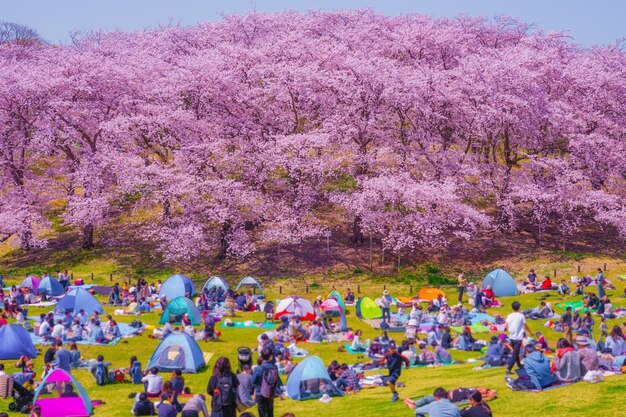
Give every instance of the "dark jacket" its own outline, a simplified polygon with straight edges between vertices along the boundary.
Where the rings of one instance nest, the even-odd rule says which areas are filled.
[[[146,399],[142,401],[138,401],[133,409],[133,414],[136,416],[144,416],[155,415],[155,411],[154,404],[152,401]]]

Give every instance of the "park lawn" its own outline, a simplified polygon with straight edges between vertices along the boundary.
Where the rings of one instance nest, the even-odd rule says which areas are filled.
[[[407,386],[399,389],[401,397],[408,396],[413,398],[432,393],[438,385],[446,388],[465,387],[486,387],[498,390],[499,398],[490,403],[495,416],[523,416],[527,417],[616,415],[613,404],[619,404],[618,397],[626,388],[626,376],[613,376],[602,383],[590,385],[583,383],[538,393],[513,392],[504,385],[504,369],[471,370],[478,363],[470,363],[436,368],[423,368],[404,370],[401,379]],[[299,417],[318,415],[326,409],[333,417],[352,416],[366,417],[412,415],[402,402],[391,403],[389,389],[379,387],[364,390],[354,395],[335,399],[327,405],[315,400],[301,402],[287,399],[276,401],[276,416],[289,411]],[[219,325],[215,327],[223,332],[219,342],[201,342],[201,350],[214,353],[209,366],[198,373],[185,375],[186,384],[191,387],[192,392],[204,392],[215,360],[220,356],[228,356],[234,368],[237,364],[236,349],[240,346],[256,347],[256,338],[260,331],[255,329],[220,329]],[[139,386],[128,383],[97,386],[88,370],[76,370],[72,373],[85,387],[93,400],[102,399],[106,404],[95,408],[95,416],[130,416],[132,400],[128,398],[129,393],[138,391]],[[127,339],[115,346],[79,346],[84,358],[94,358],[101,353],[112,364],[112,368],[127,367],[130,355],[137,355],[144,368],[159,341],[147,337],[149,331],[140,336]],[[300,346],[322,358],[327,365],[333,358],[341,362],[352,363],[357,361],[356,355],[336,352],[340,343],[312,344],[304,343]],[[501,298],[504,306],[498,309],[491,309],[488,313],[506,315],[511,311],[510,304],[513,300],[519,300],[524,308],[538,305],[537,294],[529,294],[516,297]],[[378,331],[355,318],[353,306],[348,308],[348,325],[354,329],[362,328],[365,339],[379,335]],[[543,321],[530,321],[532,331],[543,331],[551,345],[555,345],[559,334],[543,326]],[[619,289],[607,292],[615,305],[624,305],[624,299],[619,297],[624,288],[624,282],[612,279]],[[263,320],[262,313],[238,313],[235,320]],[[362,292],[371,297],[378,297],[381,289],[373,285],[362,285]],[[150,325],[157,324],[160,312],[140,316],[140,320]],[[459,352],[452,350],[454,359],[466,360],[480,355],[476,353]],[[408,289],[387,285],[393,296],[408,295]],[[330,288],[311,290],[308,298],[313,300],[317,294],[326,295]],[[277,290],[274,286],[269,288],[268,294],[270,299],[280,298]],[[450,300],[456,300],[455,288],[446,288],[446,292]],[[131,316],[115,316],[119,322],[129,322],[137,317]],[[562,301],[554,292],[547,300],[555,304]],[[0,410],[8,410],[8,400],[0,400]],[[48,309],[31,309],[29,315],[35,315]],[[35,360],[36,368],[41,369],[41,355]],[[402,333],[391,333],[398,341],[402,339]],[[477,338],[487,339],[490,335],[478,333]],[[12,364],[5,360],[6,369],[11,372]],[[609,321],[609,326],[620,323],[619,319]],[[115,309],[107,306],[105,310],[110,313]],[[46,347],[38,346],[43,351]]]

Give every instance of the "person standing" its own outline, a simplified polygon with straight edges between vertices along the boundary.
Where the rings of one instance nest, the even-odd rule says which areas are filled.
[[[393,302],[393,300],[390,295],[388,290],[384,290],[380,299],[380,305],[382,312],[382,322],[388,321],[388,323],[391,323],[390,310],[391,305]]]
[[[604,284],[604,276],[601,268],[597,268],[597,275],[595,279],[595,283],[597,288],[597,294],[598,298],[602,299],[605,295]]]
[[[459,292],[458,301],[459,304],[462,304],[463,300],[463,294],[465,290],[467,283],[464,272],[461,272],[458,276],[457,278],[458,282],[458,288]]]
[[[232,371],[229,359],[225,357],[220,357],[216,362],[213,373],[208,383],[207,392],[212,398],[211,405],[213,417],[236,417],[237,410],[236,405],[236,394],[239,382],[236,376]]]
[[[505,327],[508,332],[513,351],[507,367],[506,374],[510,376],[514,363],[520,368],[523,367],[520,360],[520,352],[525,331],[530,335],[530,330],[523,314],[519,312],[521,306],[519,302],[515,301],[512,305],[513,312],[507,316]]]
[[[274,362],[273,353],[269,346],[265,346],[261,351],[261,358],[263,362],[255,369],[252,379],[252,384],[254,385],[258,408],[259,413],[259,417],[274,417],[274,398],[279,389],[282,385],[277,368]]]
[[[410,361],[403,355],[397,352],[395,343],[393,340],[389,342],[388,350],[380,361],[380,365],[386,364],[388,368],[389,374],[386,380],[386,384],[390,389],[392,393],[392,402],[395,402],[400,398],[396,389],[396,383],[400,377],[402,364],[404,363],[407,368],[410,366]]]

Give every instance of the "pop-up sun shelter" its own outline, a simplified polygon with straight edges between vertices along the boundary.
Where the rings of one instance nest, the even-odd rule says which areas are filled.
[[[199,325],[202,321],[202,316],[200,311],[193,301],[186,297],[178,297],[168,303],[160,318],[159,324],[165,324],[172,318],[186,314],[188,314],[193,325]]]
[[[487,274],[482,283],[482,288],[487,288],[489,285],[497,297],[518,295],[517,287],[515,281],[510,274],[503,270],[498,268]]]
[[[292,371],[289,375],[287,382],[287,393],[290,398],[296,400],[303,400],[319,398],[325,393],[331,396],[342,396],[341,391],[335,386],[331,380],[326,367],[320,358],[316,356],[309,356],[299,363]],[[319,390],[322,383],[324,384],[324,391]]]
[[[346,310],[346,307],[345,302],[343,298],[339,293],[338,291],[334,290],[329,293],[327,298],[334,298],[341,307],[345,313]]]
[[[238,291],[240,287],[245,286],[250,286],[254,289],[258,288],[260,292],[261,296],[262,295],[264,294],[263,289],[258,280],[253,277],[249,276],[247,276],[242,279],[239,283],[236,288],[236,291]]]
[[[18,286],[20,288],[28,288],[35,294],[37,294],[38,287],[40,283],[40,279],[32,275],[28,275]]]
[[[37,354],[37,351],[28,332],[22,327],[16,324],[8,324],[0,327],[0,360],[17,359],[24,355],[28,356],[30,358],[35,358]]]
[[[51,276],[45,276],[40,282],[37,290],[37,294],[45,294],[48,296],[58,296],[62,295],[65,291],[63,287],[58,280]]]
[[[161,298],[164,294],[169,301],[181,296],[183,297],[189,294],[190,298],[196,295],[195,287],[191,279],[183,275],[178,274],[171,276],[163,283],[159,292],[158,297]]]
[[[363,297],[358,299],[356,306],[356,311],[357,317],[367,320],[371,319],[380,318],[382,317],[382,311],[380,307],[375,301],[368,297]]]
[[[440,295],[445,298],[445,294],[441,290],[433,288],[423,288],[419,290],[418,298],[419,300],[424,301],[431,301],[436,299]]]
[[[212,276],[207,280],[202,289],[202,292],[206,291],[210,291],[213,289],[221,288],[225,291],[229,290],[229,285],[222,277],[216,276]]]
[[[332,297],[325,300],[320,306],[321,310],[325,312],[337,312],[340,316],[340,331],[347,331],[347,324],[344,307],[343,309],[334,297]]]
[[[298,296],[289,296],[278,303],[274,317],[274,319],[278,319],[283,316],[292,314],[299,316],[303,320],[314,320],[316,316],[312,305],[308,300]]]
[[[179,369],[183,372],[190,373],[194,373],[205,366],[204,358],[201,349],[197,343],[192,337],[185,333],[179,332],[173,332],[164,339],[157,347],[151,357],[147,367],[149,368],[156,367],[161,371],[171,371]]]
[[[68,310],[75,316],[82,308],[88,316],[90,316],[96,311],[100,314],[104,314],[103,308],[99,301],[86,290],[80,287],[72,289],[63,297],[59,300],[54,309],[54,312],[58,314],[63,314]]]
[[[87,393],[81,384],[72,376],[62,369],[56,369],[44,376],[34,395],[34,404],[41,407],[41,415],[45,417],[86,417],[91,415],[92,411],[92,403]],[[58,383],[62,386],[68,383],[74,384],[74,392],[79,395],[75,397],[57,397],[56,390],[52,390],[54,397],[40,397],[41,391],[46,384]]]

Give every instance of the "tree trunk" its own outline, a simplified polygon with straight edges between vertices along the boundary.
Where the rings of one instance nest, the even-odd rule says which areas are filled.
[[[32,232],[29,227],[27,230],[20,232],[19,236],[20,238],[20,244],[21,248],[25,251],[30,251],[32,248],[31,244],[32,240]]]
[[[83,241],[82,248],[88,250],[90,250],[94,248],[93,236],[94,234],[94,225],[92,224],[87,224],[83,229]]]
[[[171,216],[171,205],[169,199],[166,199],[163,204],[163,219],[166,220],[170,218]]]
[[[221,225],[222,227],[220,235],[220,248],[218,256],[218,259],[225,259],[228,253],[229,245],[227,237],[231,229],[231,221],[227,221]]]
[[[361,227],[361,220],[360,216],[356,216],[353,223],[353,230],[352,243],[359,245],[363,243],[364,242],[364,238],[363,233]]]

